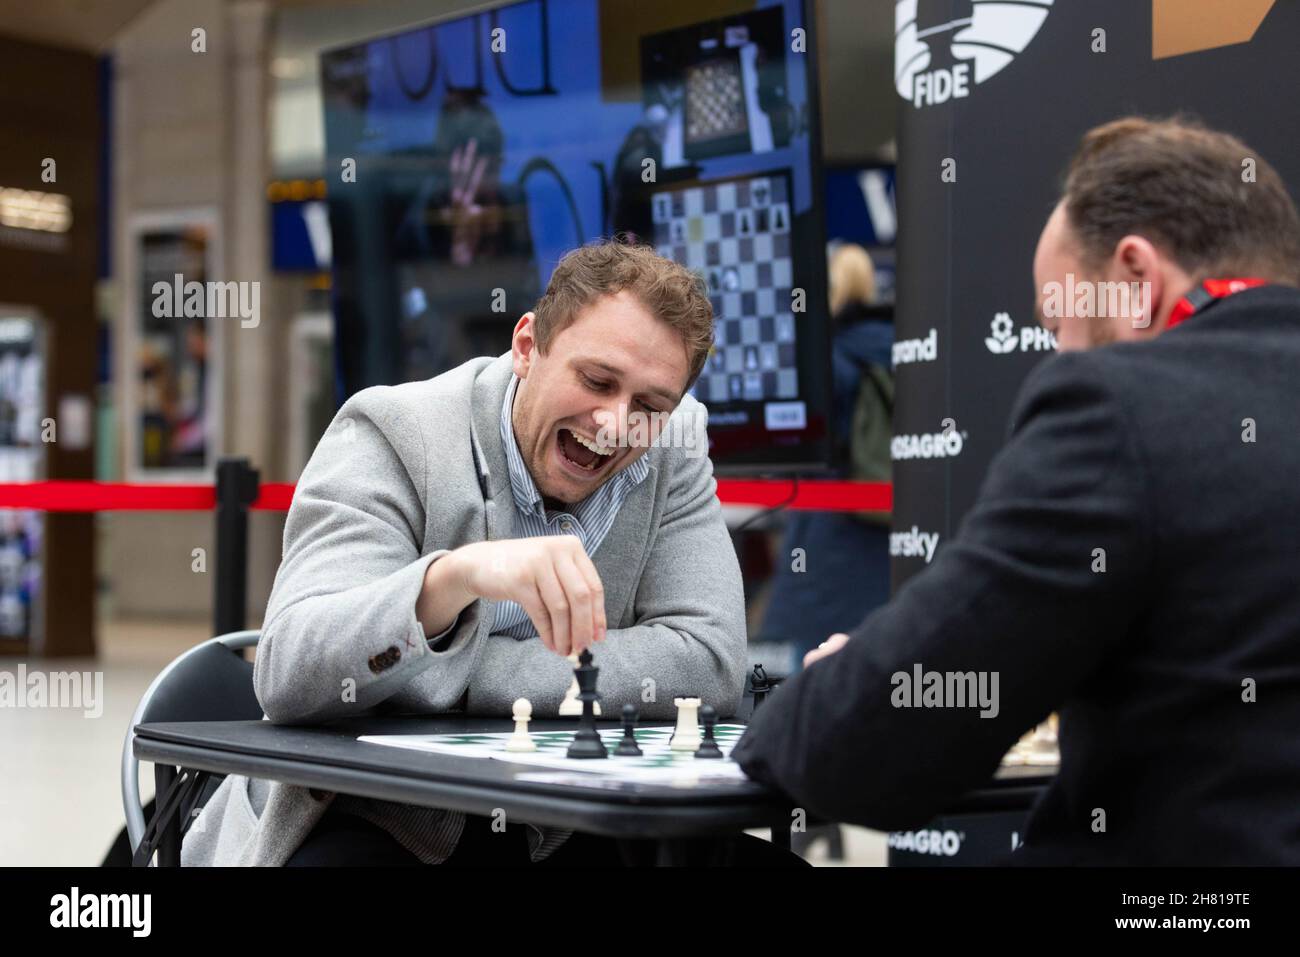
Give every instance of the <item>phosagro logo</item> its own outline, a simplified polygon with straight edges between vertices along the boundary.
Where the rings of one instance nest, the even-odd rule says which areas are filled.
[[[1052,333],[1038,325],[1020,327],[1018,333],[1009,313],[1001,312],[996,314],[991,323],[990,334],[984,341],[988,350],[995,354],[1006,354],[1014,352],[1030,352],[1051,351],[1057,349],[1057,341]]]
[[[1026,48],[1045,21],[1055,0],[920,0],[896,0],[895,78],[897,91],[917,109],[970,95],[970,85],[982,83],[1003,69]]]
[[[957,855],[960,850],[965,834],[951,830],[919,830],[913,831],[889,832],[887,842],[889,848],[923,854],[951,857]]]

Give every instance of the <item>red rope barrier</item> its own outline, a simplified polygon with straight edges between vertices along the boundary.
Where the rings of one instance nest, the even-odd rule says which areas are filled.
[[[36,510],[50,512],[146,511],[211,511],[215,506],[215,488],[211,485],[106,483],[92,481],[42,481],[26,483],[0,483],[0,508]],[[260,510],[285,511],[289,508],[294,488],[293,484],[265,483],[260,486],[260,495],[251,507]]]
[[[215,505],[215,490],[213,485],[107,483],[92,481],[45,481],[25,483],[0,483],[0,509],[21,509],[51,512],[148,511],[211,511]],[[888,511],[892,505],[892,486],[888,483],[817,480],[799,481],[796,498],[786,507],[797,510],[834,511]],[[718,497],[724,504],[768,508],[785,502],[790,498],[791,480],[718,480]],[[262,483],[253,510],[288,511],[295,485],[288,483]]]
[[[799,480],[796,497],[785,507],[796,510],[823,511],[889,511],[892,507],[892,485],[888,483],[876,483],[835,480]],[[766,507],[776,506],[789,500],[792,482],[788,480],[756,480],[718,479],[718,497],[724,504]]]

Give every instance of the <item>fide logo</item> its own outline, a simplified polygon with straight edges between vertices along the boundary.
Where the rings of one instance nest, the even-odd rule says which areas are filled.
[[[895,81],[898,94],[918,109],[969,96],[971,86],[983,83],[1009,65],[1027,46],[1045,22],[1055,0],[1018,0],[1013,4],[992,0],[897,0],[895,15]]]
[[[1009,312],[998,312],[991,323],[990,334],[984,340],[986,347],[991,353],[1003,355],[1015,352],[1032,352],[1053,351],[1057,349],[1057,341],[1053,334],[1040,326],[1021,326],[1018,333]]]

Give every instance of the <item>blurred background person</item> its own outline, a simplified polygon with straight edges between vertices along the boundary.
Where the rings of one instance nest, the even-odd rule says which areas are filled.
[[[843,632],[889,599],[889,512],[871,513],[790,511],[776,557],[767,604],[757,640],[793,646],[794,670],[801,669],[804,655],[832,633]],[[892,350],[893,337],[892,308],[875,305],[877,280],[870,256],[861,245],[847,243],[832,247],[829,258],[829,299],[832,327],[832,424],[838,477],[889,483],[893,398]],[[843,860],[843,838],[839,827],[831,823],[794,835],[793,850],[805,856],[813,840],[826,838],[830,860]],[[797,562],[795,549],[802,549],[802,562]]]
[[[812,512],[789,512],[757,641],[792,644],[796,669],[805,654],[831,634],[854,627],[866,614],[889,599],[888,513]],[[830,303],[834,336],[832,347],[833,404],[832,420],[837,462],[843,463],[835,477],[888,482],[893,392],[891,349],[893,341],[892,309],[874,305],[876,293],[875,273],[869,254],[858,244],[842,244],[832,250],[829,261]],[[803,549],[803,564],[794,561],[794,549]]]

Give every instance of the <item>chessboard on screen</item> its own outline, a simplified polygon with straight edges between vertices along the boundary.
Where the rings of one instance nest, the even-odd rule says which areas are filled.
[[[794,24],[778,4],[760,10],[746,11],[641,37],[641,87],[644,109],[657,111],[666,118],[662,141],[661,166],[670,169],[720,157],[767,153],[788,146],[795,132],[797,108],[791,101],[791,79],[786,58],[789,30]]]
[[[794,401],[799,398],[799,385],[796,319],[792,309],[793,259],[791,244],[789,172],[780,170],[723,181],[683,186],[668,186],[652,195],[651,203],[657,251],[697,272],[706,282],[715,315],[715,347],[692,393],[703,403]]]

